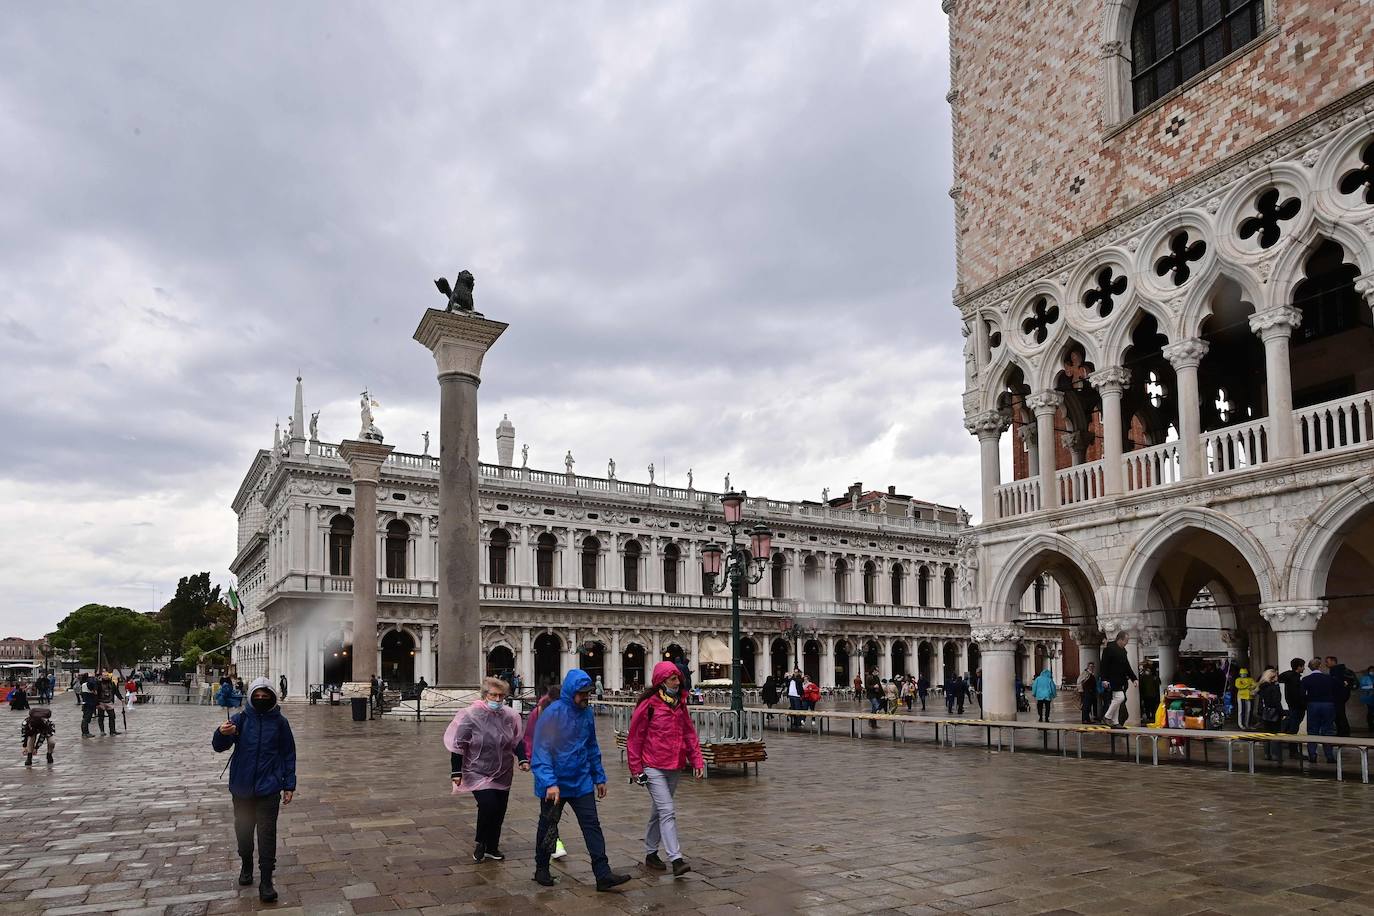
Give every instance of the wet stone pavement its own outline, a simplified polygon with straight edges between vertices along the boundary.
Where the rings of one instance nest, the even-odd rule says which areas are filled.
[[[260,905],[254,888],[238,889],[223,757],[209,751],[209,734],[221,717],[207,707],[144,706],[129,714],[129,731],[117,737],[78,738],[76,706],[63,699],[53,706],[60,741],[54,766],[22,767],[17,734],[21,712],[0,711],[9,749],[0,765],[0,914],[187,916],[271,909],[283,914],[640,913],[798,913],[1161,914],[1374,913],[1374,788],[1290,773],[1252,777],[1215,768],[1145,767],[1124,762],[908,743],[769,733],[769,759],[755,776],[724,775],[679,789],[679,822],[692,873],[678,880],[637,867],[648,804],[644,790],[630,786],[604,719],[601,736],[612,793],[600,808],[613,865],[635,876],[619,893],[597,894],[574,819],[564,821],[569,857],[554,865],[562,884],[547,890],[530,881],[537,810],[528,775],[518,773],[503,840],[506,862],[470,862],[474,808],[470,798],[450,796],[441,723],[385,720],[354,724],[343,707],[287,705],[299,746],[299,795],[281,815],[277,905]]]

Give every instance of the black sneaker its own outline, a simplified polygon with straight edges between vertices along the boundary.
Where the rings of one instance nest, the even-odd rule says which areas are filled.
[[[502,852],[498,850],[493,849],[485,851],[483,858],[498,861],[504,861],[506,858]]]
[[[25,762],[24,764],[27,768],[32,766],[33,759],[32,755],[25,755]]]
[[[472,856],[474,862],[479,863],[483,861],[486,857],[486,849],[484,843],[476,843]]]
[[[597,891],[609,891],[629,881],[631,876],[627,874],[620,874],[612,873],[604,878],[598,878],[596,882],[596,887]]]
[[[667,866],[661,859],[656,852],[646,855],[644,862],[644,866],[652,870],[663,871],[667,871]]]
[[[276,892],[272,882],[271,874],[263,873],[259,886],[259,897],[262,902],[270,903],[275,902],[278,898],[278,893]]]
[[[251,863],[242,865],[237,881],[240,886],[250,886],[253,882],[253,872]]]
[[[558,879],[550,875],[549,871],[546,869],[537,869],[532,879],[539,884],[546,887],[551,887],[557,884]]]
[[[679,877],[691,871],[690,865],[682,858],[677,858],[672,861],[672,869],[674,877]]]
[[[46,754],[46,762],[51,765],[54,761],[53,754],[50,752]]]

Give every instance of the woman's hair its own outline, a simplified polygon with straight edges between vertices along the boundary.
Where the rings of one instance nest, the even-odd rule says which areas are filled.
[[[509,687],[505,681],[495,677],[485,677],[482,682],[482,691],[484,694],[490,691],[498,691],[503,695],[509,693]]]
[[[539,704],[541,708],[546,707],[561,696],[561,685],[555,684],[549,687]]]

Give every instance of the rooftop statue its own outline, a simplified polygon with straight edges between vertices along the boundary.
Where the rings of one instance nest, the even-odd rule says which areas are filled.
[[[446,278],[440,277],[434,281],[437,289],[449,299],[445,311],[452,312],[474,312],[473,290],[475,285],[475,279],[471,272],[463,270],[456,277],[452,286]]]

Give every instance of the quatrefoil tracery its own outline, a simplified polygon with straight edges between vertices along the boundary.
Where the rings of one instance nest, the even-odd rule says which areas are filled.
[[[1058,307],[1049,302],[1048,298],[1042,296],[1033,303],[1031,314],[1022,321],[1021,328],[1024,335],[1038,345],[1044,343],[1048,336],[1050,328],[1058,321],[1059,315]]]
[[[1342,195],[1354,194],[1364,189],[1364,203],[1369,204],[1374,204],[1374,141],[1370,141],[1364,148],[1361,154],[1361,165],[1343,176],[1338,185],[1338,189]]]
[[[1116,297],[1121,296],[1127,289],[1127,278],[1123,275],[1115,275],[1111,266],[1105,266],[1096,273],[1095,278],[1096,285],[1085,292],[1082,302],[1085,308],[1096,311],[1099,318],[1107,318],[1114,310]]]
[[[1278,242],[1281,234],[1280,222],[1294,219],[1301,209],[1301,201],[1295,197],[1289,198],[1280,202],[1280,193],[1278,188],[1271,188],[1258,195],[1255,204],[1257,215],[1244,219],[1239,228],[1239,235],[1243,240],[1258,235],[1258,242],[1261,248],[1268,249]]]
[[[1198,261],[1205,255],[1207,248],[1206,242],[1201,239],[1189,243],[1189,231],[1181,230],[1172,237],[1169,243],[1169,252],[1157,260],[1155,267],[1156,274],[1161,277],[1172,274],[1172,281],[1175,286],[1182,286],[1191,276],[1192,270],[1189,264]]]

